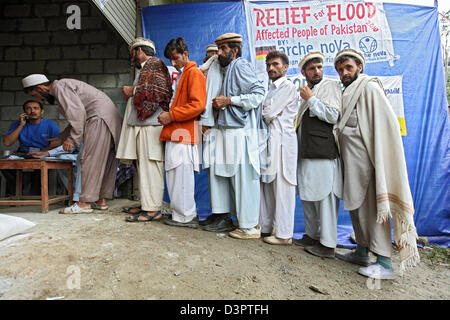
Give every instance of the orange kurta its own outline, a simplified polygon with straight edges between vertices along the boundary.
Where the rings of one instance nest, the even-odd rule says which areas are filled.
[[[198,144],[200,140],[200,136],[196,122],[206,106],[206,82],[203,73],[197,68],[197,64],[192,61],[188,61],[184,68],[177,87],[174,99],[169,111],[172,121],[169,125],[164,126],[160,136],[160,141],[169,141],[187,144]]]

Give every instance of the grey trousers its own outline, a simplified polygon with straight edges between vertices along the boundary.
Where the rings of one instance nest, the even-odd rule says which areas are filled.
[[[319,240],[322,245],[329,248],[336,248],[337,242],[337,221],[339,210],[339,198],[335,196],[332,191],[328,196],[320,201],[306,201],[302,200],[302,205],[304,210],[305,224],[305,232],[311,239]]]
[[[375,254],[390,258],[392,254],[392,242],[390,221],[381,224],[377,223],[375,180],[373,175],[373,177],[369,184],[366,192],[366,196],[362,204],[358,209],[350,211],[350,215],[352,222],[357,244],[360,246],[368,248]]]

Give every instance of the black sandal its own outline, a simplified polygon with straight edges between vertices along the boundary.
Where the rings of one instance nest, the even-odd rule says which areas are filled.
[[[138,207],[128,207],[122,208],[122,212],[129,214],[135,215],[139,215],[142,211],[140,206]],[[138,209],[139,211],[133,213],[133,212],[130,211],[134,209]]]
[[[146,211],[140,211],[140,213],[138,214],[133,214],[133,215],[126,218],[126,221],[129,222],[149,222],[153,220],[157,221],[162,219],[162,215],[161,212],[157,212],[157,213],[153,215],[149,215]],[[139,217],[143,217],[148,219],[146,220],[139,220]]]

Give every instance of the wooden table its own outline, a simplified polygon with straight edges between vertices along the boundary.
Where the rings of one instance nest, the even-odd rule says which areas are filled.
[[[0,159],[0,169],[5,169],[16,170],[16,196],[5,198],[0,198],[0,206],[23,205],[41,205],[43,214],[44,213],[48,212],[49,204],[52,204],[63,201],[68,200],[70,206],[72,204],[73,192],[73,176],[72,172],[73,168],[73,162],[69,160],[37,159]],[[48,195],[48,169],[67,169],[68,179],[68,195]],[[40,170],[41,182],[41,196],[22,196],[22,170],[31,169]]]

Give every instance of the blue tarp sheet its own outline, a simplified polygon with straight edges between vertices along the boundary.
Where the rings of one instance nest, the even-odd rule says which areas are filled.
[[[398,4],[385,3],[384,8],[391,31],[395,51],[400,57],[392,67],[386,62],[371,63],[366,65],[365,72],[370,75],[403,75],[403,95],[407,134],[403,139],[410,185],[414,201],[415,211],[415,222],[419,236],[428,236],[431,241],[445,247],[450,246],[450,133],[448,104],[446,96],[437,8]],[[191,60],[196,61],[198,65],[202,64],[206,45],[213,43],[216,37],[226,32],[235,32],[243,35],[243,56],[250,61],[244,3],[239,1],[221,1],[223,2],[193,3],[147,7],[142,9],[143,36],[155,41],[157,56],[162,57],[165,46],[170,39],[181,36],[187,41]],[[207,171],[203,171],[196,175],[196,201],[200,220],[210,214]],[[348,212],[344,211],[341,206],[338,222],[339,246],[351,248],[354,244],[348,239],[352,229]],[[294,237],[299,238],[304,231],[304,222],[301,202],[297,196]],[[337,75],[332,68],[327,67],[324,72],[329,75]],[[169,200],[166,192],[165,201]]]

